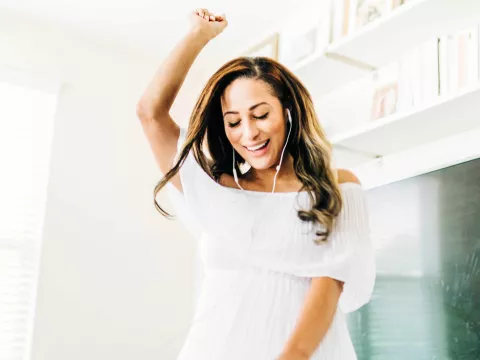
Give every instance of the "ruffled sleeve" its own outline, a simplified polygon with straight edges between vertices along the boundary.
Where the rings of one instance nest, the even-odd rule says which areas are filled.
[[[343,291],[339,300],[339,306],[344,313],[355,311],[370,300],[373,291],[376,275],[374,253],[370,233],[369,219],[365,194],[362,185],[350,182],[340,184],[343,200],[343,205],[342,209],[337,217],[329,237],[325,242],[317,245],[312,240],[311,236],[299,236],[300,233],[313,234],[319,230],[325,231],[324,225],[310,225],[308,233],[302,228],[307,225],[303,222],[294,224],[293,234],[288,236],[296,236],[295,242],[284,246],[282,262],[274,264],[278,270],[301,277],[329,277],[344,282]]]
[[[327,254],[325,268],[321,271],[321,275],[330,277],[344,282],[344,287],[339,302],[340,308],[346,313],[354,311],[369,302],[373,291],[376,275],[375,258],[371,238],[366,198],[362,185],[353,183],[347,183],[343,185],[344,204],[333,230],[328,240],[331,245]]]

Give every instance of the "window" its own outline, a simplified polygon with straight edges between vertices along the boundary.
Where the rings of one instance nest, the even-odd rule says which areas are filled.
[[[51,146],[53,134],[54,115],[57,99],[57,90],[51,86],[46,86],[26,77],[12,72],[1,69],[0,74],[0,359],[9,360],[25,360],[30,358],[30,349],[35,310],[39,265],[47,192]]]

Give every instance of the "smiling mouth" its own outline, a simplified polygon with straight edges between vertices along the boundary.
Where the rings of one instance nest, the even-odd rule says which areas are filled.
[[[267,146],[270,140],[266,140],[264,143],[260,144],[257,146],[252,147],[248,147],[244,146],[248,151],[254,152],[260,150],[261,150]]]

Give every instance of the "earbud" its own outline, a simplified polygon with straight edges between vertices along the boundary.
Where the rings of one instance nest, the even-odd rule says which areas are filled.
[[[292,125],[292,120],[290,112],[290,111],[287,107],[287,115],[289,123]]]

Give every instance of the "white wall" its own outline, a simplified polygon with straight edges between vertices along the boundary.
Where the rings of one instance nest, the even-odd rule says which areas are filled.
[[[141,58],[123,49],[115,49],[106,44],[92,42],[67,30],[16,14],[0,11],[0,66],[4,65],[62,82],[55,125],[45,223],[32,351],[32,360],[173,359],[182,341],[191,315],[194,290],[194,241],[179,223],[166,220],[153,208],[153,188],[160,176],[135,113],[136,101],[159,63],[153,59]],[[200,70],[196,69],[188,77],[186,87],[175,105],[174,118],[184,126],[199,89]],[[159,199],[168,206],[166,194]]]

